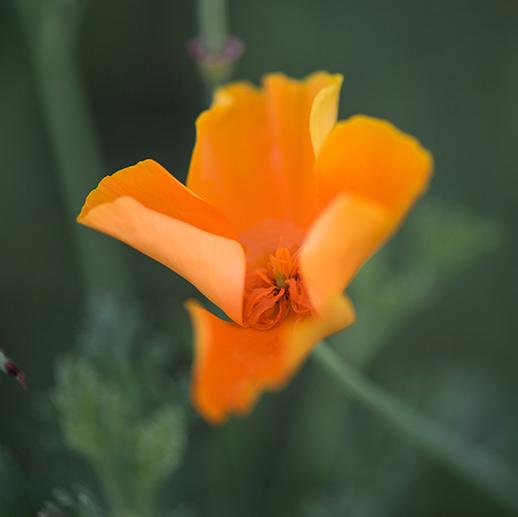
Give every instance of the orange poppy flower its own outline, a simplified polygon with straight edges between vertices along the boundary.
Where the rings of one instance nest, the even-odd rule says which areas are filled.
[[[185,187],[155,161],[147,160],[106,177],[88,197],[77,221],[122,240],[183,276],[226,313],[230,321],[221,320],[193,300],[186,303],[195,328],[195,361],[193,371],[192,398],[200,413],[211,422],[221,422],[231,413],[243,414],[250,410],[262,391],[282,387],[319,340],[353,323],[355,310],[343,291],[362,264],[389,237],[428,182],[433,159],[413,137],[406,135],[387,122],[360,115],[337,123],[337,109],[342,76],[318,72],[299,82],[279,74],[267,75],[260,90],[246,83],[233,83],[217,91],[212,106],[197,119],[197,138]]]

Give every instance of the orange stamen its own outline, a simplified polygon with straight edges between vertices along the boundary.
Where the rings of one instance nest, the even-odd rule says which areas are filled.
[[[297,254],[293,254],[286,248],[278,248],[273,255],[270,255],[266,267],[255,269],[247,274],[243,316],[244,325],[259,330],[267,330],[273,328],[292,312],[300,316],[309,316],[313,311],[299,269]]]

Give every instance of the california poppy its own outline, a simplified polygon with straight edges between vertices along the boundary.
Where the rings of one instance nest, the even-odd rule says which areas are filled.
[[[222,320],[193,300],[186,303],[195,328],[195,361],[193,369],[192,398],[200,413],[211,422],[221,422],[231,413],[243,414],[249,411],[262,391],[282,387],[319,340],[350,325],[355,317],[352,304],[342,292],[363,263],[391,235],[429,180],[432,156],[414,139],[385,121],[359,115],[337,123],[337,108],[342,76],[316,72],[300,82],[278,74],[267,75],[260,90],[240,81],[217,90],[212,106],[197,118],[197,138],[185,187],[156,162],[149,159],[105,177],[87,199],[77,221],[122,240],[183,276],[226,313],[230,321]]]

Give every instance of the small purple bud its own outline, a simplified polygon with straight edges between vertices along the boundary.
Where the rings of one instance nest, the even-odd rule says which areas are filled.
[[[26,379],[23,371],[19,369],[17,365],[0,350],[0,370],[4,371],[8,375],[14,377],[25,390],[27,388]]]
[[[189,54],[196,62],[203,78],[207,85],[214,87],[224,83],[229,79],[235,64],[244,52],[244,44],[237,37],[229,37],[226,42],[224,47],[219,52],[212,52],[207,49],[199,38],[195,38],[189,41],[187,48]]]
[[[9,376],[15,377],[21,386],[25,389],[27,388],[26,380],[23,371],[21,371],[13,361],[9,359],[4,365],[5,371]]]
[[[198,38],[191,39],[188,43],[188,51],[191,57],[200,64],[214,63],[232,65],[240,58],[244,50],[244,46],[241,40],[235,37],[229,37],[226,42],[224,48],[219,52],[211,52],[206,49],[202,41]]]

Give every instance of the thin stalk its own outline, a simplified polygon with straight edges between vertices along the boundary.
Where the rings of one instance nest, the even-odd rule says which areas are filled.
[[[325,343],[321,343],[312,354],[324,370],[336,380],[346,396],[351,396],[400,434],[429,454],[448,468],[512,511],[518,512],[518,477],[511,468],[488,452],[458,437],[422,415],[417,411],[381,389],[344,361],[341,356]]]
[[[24,26],[31,53],[45,122],[57,162],[56,172],[61,186],[67,217],[74,242],[83,283],[89,296],[104,293],[126,297],[132,295],[132,283],[124,258],[116,245],[107,239],[79,226],[75,221],[86,195],[106,172],[90,113],[85,98],[83,86],[77,66],[76,45],[76,35],[79,22],[81,4],[76,0],[67,3],[53,0],[42,3],[23,0],[16,0]]]
[[[227,9],[226,0],[198,0],[198,15],[199,37],[208,53],[218,53],[222,52],[226,44],[228,38],[227,27]]]
[[[190,52],[197,63],[202,80],[206,88],[207,102],[210,105],[215,90],[231,78],[235,64],[242,54],[243,46],[239,39],[228,34],[228,14],[226,0],[197,0],[198,24],[198,37],[190,42]]]

